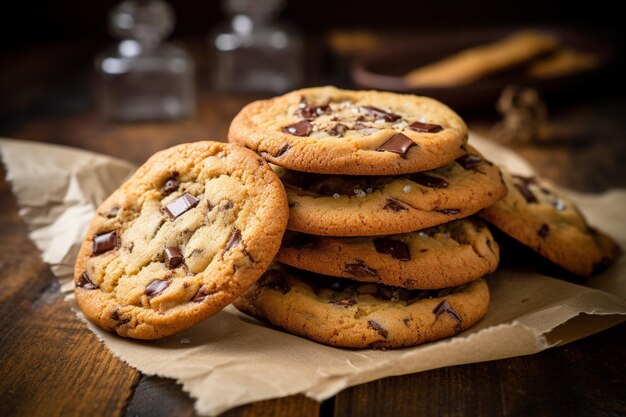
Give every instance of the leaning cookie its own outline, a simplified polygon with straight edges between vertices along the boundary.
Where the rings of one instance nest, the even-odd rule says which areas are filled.
[[[326,236],[366,236],[404,233],[422,229],[469,216],[501,199],[507,192],[498,167],[486,160],[475,150],[467,146],[468,153],[447,166],[426,172],[421,172],[399,176],[333,176],[309,174],[275,168],[287,190],[290,209],[288,229],[304,233]]]
[[[468,130],[462,119],[444,104],[430,98],[384,92],[342,90],[332,87],[321,87],[293,91],[283,96],[254,102],[245,107],[232,121],[229,132],[229,141],[241,144],[257,152],[270,162],[292,170],[328,174],[373,175],[393,175],[432,169],[446,165],[463,154],[461,147],[467,142]]]
[[[503,175],[509,191],[506,198],[480,212],[479,216],[490,222],[505,233],[531,248],[546,258],[569,271],[582,276],[589,276],[613,263],[620,254],[620,248],[610,237],[588,225],[582,214],[572,201],[558,194],[550,184],[537,177],[525,177],[511,174],[503,169]]]
[[[465,285],[441,290],[409,290],[318,275],[283,266],[279,266],[266,272],[256,284],[234,303],[237,308],[246,313],[284,329],[291,333],[333,346],[351,348],[397,348],[411,346],[456,335],[472,326],[486,314],[489,302],[489,291],[485,280],[481,279]]]
[[[410,289],[432,289],[458,286],[477,279],[495,270],[499,260],[499,249],[486,225],[476,218],[467,218],[415,232],[397,235],[366,237],[324,237],[292,232],[286,234],[276,259],[281,262],[297,268],[322,274],[353,279],[358,281],[373,282]]]
[[[267,268],[278,248],[287,223],[288,210],[285,192],[280,181],[265,161],[253,152],[235,145],[212,142],[198,142],[177,146],[158,153],[152,157],[99,207],[78,255],[74,276],[76,298],[81,309],[91,321],[122,336],[140,339],[153,339],[170,335],[197,323],[225,307],[255,282]]]

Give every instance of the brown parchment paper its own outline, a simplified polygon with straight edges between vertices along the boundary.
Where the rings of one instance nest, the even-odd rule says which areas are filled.
[[[607,328],[626,319],[626,256],[610,269],[591,279],[583,286],[532,273],[501,268],[488,278],[493,300],[486,317],[473,328],[453,338],[412,348],[391,351],[351,350],[332,348],[278,331],[238,312],[231,306],[202,323],[179,334],[159,341],[145,342],[124,339],[86,323],[114,354],[142,372],[176,379],[196,401],[195,406],[199,414],[215,415],[241,404],[299,393],[318,400],[326,399],[346,387],[389,376],[411,373],[447,366],[532,354],[556,345],[564,344]],[[60,281],[69,301],[79,316],[84,319],[73,301],[71,278],[74,258],[85,230],[98,204],[134,171],[134,167],[126,162],[80,150],[16,140],[0,140],[0,152],[22,216],[30,228],[30,236]],[[622,246],[626,248],[626,190],[614,190],[598,195],[586,195],[563,190],[578,203],[590,222],[612,235]],[[530,175],[532,168],[513,152],[472,134],[470,142],[492,160],[517,172]]]

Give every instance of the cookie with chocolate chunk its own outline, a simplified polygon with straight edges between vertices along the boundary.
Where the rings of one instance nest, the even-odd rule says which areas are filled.
[[[444,104],[430,98],[384,92],[340,90],[331,86],[298,90],[272,99],[253,102],[244,108],[232,121],[229,132],[229,141],[241,144],[255,151],[272,163],[292,170],[328,174],[371,175],[393,175],[432,169],[448,164],[463,154],[461,147],[467,142],[468,130],[462,119]]]
[[[620,254],[620,248],[609,236],[588,225],[583,215],[572,201],[558,193],[552,185],[538,177],[526,177],[512,174],[503,169],[503,175],[509,191],[506,198],[480,212],[479,216],[488,221],[507,234],[531,248],[546,258],[573,273],[583,276],[589,276],[613,263]]]
[[[469,328],[485,315],[489,302],[489,291],[485,280],[481,279],[461,286],[438,290],[410,290],[319,275],[284,266],[277,266],[266,272],[259,281],[234,303],[237,308],[246,313],[284,329],[290,333],[333,346],[351,348],[397,348],[411,346],[455,335]]]
[[[82,246],[75,267],[75,295],[81,309],[91,321],[122,336],[140,339],[155,339],[170,335],[199,322],[229,304],[255,282],[267,268],[278,249],[288,218],[287,198],[280,181],[265,161],[253,152],[237,145],[209,142],[197,142],[177,146],[155,154],[125,183],[99,207]]]
[[[422,229],[466,217],[496,202],[506,194],[506,188],[502,180],[499,168],[481,156],[476,150],[466,145],[467,153],[448,165],[434,170],[397,176],[335,176],[316,174],[306,174],[279,168],[274,168],[287,188],[290,210],[288,229],[304,233],[327,236],[366,236],[404,233]]]
[[[332,276],[348,278],[359,281],[381,283],[387,285],[411,289],[429,289],[450,287],[467,283],[494,271],[499,262],[499,249],[486,225],[477,218],[468,218],[406,234],[368,237],[324,237],[292,232],[286,234],[276,259],[281,262],[297,268]]]

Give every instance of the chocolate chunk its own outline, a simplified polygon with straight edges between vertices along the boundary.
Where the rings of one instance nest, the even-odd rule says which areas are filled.
[[[364,114],[375,117],[377,119],[382,119],[388,122],[398,121],[402,116],[392,113],[388,112],[373,106],[362,106],[358,109]]]
[[[410,180],[415,182],[419,184],[430,188],[439,189],[448,188],[448,183],[444,180],[440,178],[431,176],[427,174],[421,172],[417,172],[407,176]]]
[[[387,238],[375,238],[373,242],[377,252],[389,255],[398,260],[407,261],[411,259],[410,252],[409,248],[407,244],[401,241],[393,239]]]
[[[163,188],[163,192],[166,194],[170,194],[175,191],[179,188],[180,184],[176,179],[172,178],[169,178],[165,183]]]
[[[308,121],[304,120],[294,124],[285,127],[281,130],[285,133],[297,136],[304,137],[309,136],[312,131],[312,125]]]
[[[459,209],[440,209],[434,211],[444,214],[450,215],[454,215],[459,214],[461,210]]]
[[[452,307],[446,299],[436,306],[433,310],[433,313],[438,319],[441,314],[446,313],[450,314],[457,322],[456,329],[459,333],[462,329],[462,320],[459,314]]]
[[[166,206],[163,210],[172,221],[189,210],[197,206],[200,200],[193,196],[185,192],[182,196],[171,202]]]
[[[274,156],[275,157],[279,157],[286,153],[291,147],[289,144],[284,144],[277,152]]]
[[[207,299],[209,295],[215,294],[209,290],[207,286],[203,285],[204,286],[201,286],[197,292],[191,300],[193,302],[199,303],[202,302]]]
[[[330,134],[334,136],[338,136],[340,137],[344,135],[344,133],[349,129],[346,125],[341,123],[338,123],[330,130]]]
[[[405,158],[407,153],[410,148],[416,145],[410,138],[405,135],[401,133],[397,133],[390,138],[375,150],[390,152],[398,154]]]
[[[144,292],[148,297],[149,300],[156,296],[163,292],[169,285],[168,281],[164,280],[155,279],[149,283],[146,287]]]
[[[93,290],[98,288],[90,279],[90,278],[87,272],[83,272],[75,283],[75,286],[87,290]]]
[[[435,133],[439,132],[439,131],[443,130],[443,126],[436,124],[424,123],[416,121],[417,122],[414,122],[408,126],[409,128],[418,132]]]
[[[456,162],[460,164],[465,170],[470,170],[483,173],[483,171],[479,170],[478,167],[483,164],[488,162],[486,160],[476,155],[472,154],[466,154],[456,159]]]
[[[368,326],[372,329],[376,331],[379,335],[386,339],[388,336],[388,331],[381,325],[375,321],[371,320],[368,320]]]
[[[358,260],[354,263],[344,265],[344,271],[356,277],[365,278],[379,277],[379,276],[376,270],[369,267],[361,260]]]
[[[350,307],[357,304],[357,301],[354,299],[351,298],[347,299],[343,299],[335,301],[331,301],[332,304],[346,308]]]
[[[395,199],[387,199],[386,202],[385,207],[384,205],[383,209],[392,211],[397,212],[404,210],[408,210],[408,208]]]
[[[226,252],[230,250],[232,248],[236,246],[241,242],[242,238],[240,230],[237,228],[233,228],[233,229],[226,244],[224,251]]]
[[[176,268],[182,264],[184,260],[184,258],[180,250],[176,247],[167,247],[164,251],[164,257],[166,266],[170,269]]]
[[[117,235],[115,231],[111,231],[113,232],[109,232],[94,236],[93,240],[92,257],[109,251],[113,249],[117,246]]]
[[[313,235],[301,233],[296,233],[292,235],[284,238],[282,244],[283,248],[313,248],[317,246],[317,238]]]
[[[544,239],[549,235],[550,229],[548,225],[547,224],[543,224],[537,232],[537,233],[540,237]]]

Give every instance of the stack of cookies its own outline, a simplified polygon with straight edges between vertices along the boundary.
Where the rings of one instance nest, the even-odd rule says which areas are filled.
[[[243,311],[293,333],[330,345],[353,348],[398,348],[452,336],[475,324],[487,311],[490,293],[483,277],[497,268],[500,251],[490,232],[475,213],[555,263],[576,274],[588,276],[612,263],[621,251],[611,238],[589,226],[575,205],[541,179],[510,175],[486,160],[467,143],[467,127],[457,114],[437,101],[423,97],[377,92],[355,92],[326,87],[295,91],[284,96],[247,105],[233,121],[228,139],[244,146],[206,141],[184,144],[156,153],[98,208],[78,255],[74,275],[76,300],[87,318],[102,327],[129,338],[154,339],[172,335],[205,319],[231,303]]]
[[[409,346],[450,336],[470,327],[486,313],[489,301],[488,287],[482,277],[496,268],[499,260],[498,248],[489,230],[474,214],[503,198],[507,191],[499,169],[467,144],[468,132],[463,120],[445,105],[429,98],[370,91],[350,91],[325,87],[300,90],[270,100],[254,102],[243,109],[230,125],[229,140],[250,148],[272,163],[287,192],[289,207],[288,230],[276,258],[278,262],[249,290],[234,303],[240,310],[294,333],[330,345],[354,348],[393,348]]]

